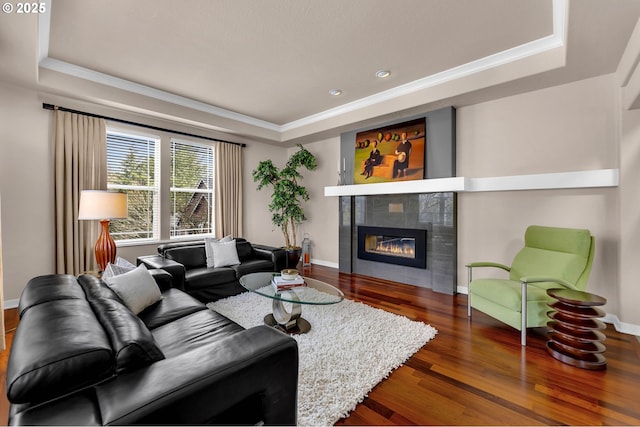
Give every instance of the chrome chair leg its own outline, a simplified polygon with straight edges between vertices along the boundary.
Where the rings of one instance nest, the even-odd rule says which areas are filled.
[[[521,345],[526,347],[527,321],[527,282],[521,282],[521,288],[522,286],[521,295],[522,304],[521,309]]]
[[[471,299],[470,284],[472,280],[472,267],[467,267],[468,269],[468,313],[468,317],[471,317]]]

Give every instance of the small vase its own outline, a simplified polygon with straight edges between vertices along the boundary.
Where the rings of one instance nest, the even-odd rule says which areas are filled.
[[[300,247],[293,247],[291,248],[285,248],[285,249],[287,253],[287,260],[286,267],[289,268],[296,269],[301,257],[302,248]]]

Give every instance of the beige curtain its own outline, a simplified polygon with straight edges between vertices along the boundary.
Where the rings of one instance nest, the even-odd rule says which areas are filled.
[[[93,249],[99,234],[99,221],[77,221],[80,193],[84,189],[106,189],[107,176],[106,171],[106,125],[104,120],[83,115],[55,110],[54,115],[54,158],[55,240],[56,272],[77,275],[83,272],[98,270]]]
[[[215,189],[215,232],[217,237],[222,237],[228,235],[239,237],[243,236],[243,226],[242,222],[243,212],[243,158],[242,147],[234,144],[224,143],[217,143],[216,148],[215,163],[216,174]]]
[[[0,313],[3,314],[0,318],[0,350],[6,350],[5,336],[4,315],[4,306],[3,285],[3,275],[2,252],[2,241],[1,210],[1,199],[0,202]]]

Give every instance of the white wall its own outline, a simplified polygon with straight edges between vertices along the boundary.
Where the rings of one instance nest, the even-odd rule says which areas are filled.
[[[311,250],[311,262],[338,268],[338,207],[339,197],[324,197],[324,187],[328,185],[336,185],[339,177],[338,172],[340,168],[340,137],[330,139],[303,145],[317,157],[318,167],[315,171],[304,171],[304,184],[309,191],[310,199],[304,206],[305,213],[308,220],[302,223],[299,229],[299,240],[303,238],[304,233],[308,233],[312,243]],[[298,149],[293,148],[289,150],[289,155]]]
[[[618,167],[619,110],[613,74],[457,109],[457,172],[459,176],[476,177],[585,170]],[[566,227],[588,228],[596,238],[596,252],[590,281],[587,290],[607,298],[606,312],[619,313],[618,243],[620,234],[619,213],[619,192],[617,188],[598,189],[499,192],[491,193],[461,193],[458,197],[458,284],[465,286],[467,272],[463,264],[474,261],[494,261],[509,264],[518,249],[522,246],[524,231],[531,224]],[[627,320],[640,324],[640,317]]]
[[[54,231],[52,151],[50,141],[50,112],[42,109],[42,103],[35,92],[15,88],[0,82],[0,192],[2,196],[3,259],[4,273],[4,296],[6,300],[17,299],[28,280],[35,276],[52,273],[54,269]]]
[[[640,325],[640,311],[637,304],[640,300],[640,163],[640,110],[622,112],[622,134],[620,160],[621,165],[620,188],[621,218],[620,241],[620,297],[619,318],[628,323]],[[640,73],[637,69],[635,73]]]
[[[253,182],[252,173],[260,161],[271,159],[276,167],[281,168],[285,165],[288,155],[287,149],[264,144],[253,143],[244,149],[244,174],[243,178],[244,198],[244,217],[243,222],[244,236],[249,242],[280,247],[285,245],[284,238],[279,228],[274,228],[268,208],[271,192],[267,187],[257,191],[257,183]]]

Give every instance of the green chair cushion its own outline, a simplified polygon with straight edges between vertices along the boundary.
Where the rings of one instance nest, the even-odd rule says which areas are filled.
[[[521,282],[512,280],[502,279],[476,279],[471,282],[470,291],[472,296],[480,296],[512,311],[521,312]],[[546,294],[546,289],[557,288],[561,286],[556,283],[550,282],[540,282],[542,283],[529,284],[527,288],[527,300],[528,304],[534,303],[545,304],[554,300]]]
[[[537,248],[557,252],[561,252],[577,254],[585,257],[588,257],[591,246],[591,235],[589,230],[585,229],[562,228],[539,226],[529,226],[525,233],[525,246],[532,248]]]
[[[523,277],[541,275],[565,280],[575,284],[584,271],[587,264],[588,258],[578,255],[569,253],[557,252],[535,248],[525,247],[515,256],[510,273],[509,278],[514,281],[519,281]]]
[[[588,267],[592,242],[589,230],[583,229],[570,229],[535,226],[529,226],[525,234],[525,246],[514,258],[509,276],[511,280],[518,281],[523,277],[541,275],[557,278],[576,284]],[[580,285],[586,286],[586,281],[582,281],[579,286],[583,289]]]

